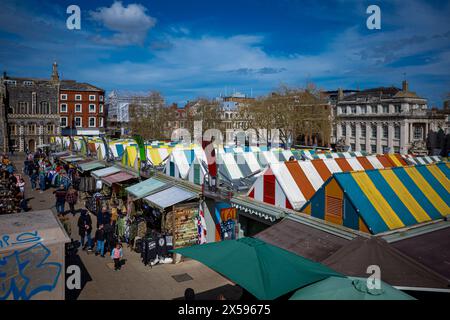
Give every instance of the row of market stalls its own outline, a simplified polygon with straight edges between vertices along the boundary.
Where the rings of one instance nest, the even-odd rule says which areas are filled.
[[[194,146],[182,147],[171,147],[163,172],[155,171],[145,178],[121,161],[107,168],[105,162],[96,160],[87,161],[69,157],[75,164],[78,160],[80,170],[96,180],[96,190],[99,182],[108,186],[118,185],[123,189],[122,197],[130,213],[146,217],[147,227],[165,235],[170,234],[175,248],[188,248],[197,243],[210,243],[256,236],[262,240],[306,258],[329,266],[343,274],[362,277],[367,276],[367,263],[381,264],[388,276],[382,278],[390,284],[410,288],[414,287],[445,288],[450,277],[441,266],[448,263],[449,225],[446,220],[450,210],[450,165],[438,157],[417,157],[394,155],[335,154],[314,160],[291,158],[288,152],[295,154],[292,150],[281,151],[284,160],[275,157],[276,150],[251,152],[218,150],[217,154],[219,173],[232,181],[252,180],[247,192],[235,191],[227,197],[202,191],[201,186],[207,173],[203,150]],[[350,254],[355,255],[355,261],[344,258]],[[431,249],[422,251],[415,244]],[[135,147],[129,145],[124,152]],[[431,239],[437,243],[426,243]],[[111,178],[122,173],[119,178]],[[436,260],[440,266],[433,265]],[[404,272],[411,272],[407,277]]]

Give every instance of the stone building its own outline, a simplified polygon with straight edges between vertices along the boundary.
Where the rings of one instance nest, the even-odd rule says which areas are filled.
[[[341,89],[338,98],[333,107],[333,120],[332,143],[342,144],[349,147],[354,151],[366,151],[370,153],[378,153],[393,152],[406,154],[412,152],[426,153],[426,141],[429,133],[438,131],[442,128],[445,132],[446,120],[442,113],[437,113],[428,108],[426,99],[409,90],[407,81],[403,81],[401,89],[394,87],[382,87],[364,90],[345,96]]]
[[[23,151],[27,150],[34,151],[40,145],[50,143],[50,137],[60,135],[59,126],[60,122],[58,112],[58,101],[59,79],[57,66],[54,62],[51,79],[44,79],[13,77],[9,76],[5,73],[1,79],[1,83],[5,86],[6,98],[5,106],[7,111],[7,117],[10,137],[9,146],[9,151],[12,147],[16,151]],[[2,145],[8,144],[6,136],[3,136]]]
[[[0,81],[0,151],[1,153],[9,151],[8,150],[8,135],[9,137],[7,130],[7,112],[5,104],[6,98],[6,90],[5,86],[2,81],[1,83]]]

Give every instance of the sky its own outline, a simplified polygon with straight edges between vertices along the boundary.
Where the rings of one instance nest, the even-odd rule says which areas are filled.
[[[323,1],[307,0],[183,0],[82,1],[78,0],[61,1],[2,0],[0,15],[0,70],[14,76],[49,78],[53,61],[58,62],[60,77],[89,83],[104,88],[108,93],[114,90],[126,93],[146,93],[150,91],[160,91],[168,103],[176,102],[180,105],[197,97],[211,97],[239,92],[254,96],[264,95],[280,86],[303,87],[312,82],[319,88],[325,90],[369,88],[377,86],[401,86],[401,81],[407,78],[411,90],[428,99],[429,105],[441,107],[450,90],[450,1],[398,0],[383,1],[345,0]],[[81,10],[81,30],[69,30],[66,25],[68,5],[78,5]],[[368,5],[379,5],[381,12],[381,30],[369,30],[365,23],[370,14],[366,13]]]

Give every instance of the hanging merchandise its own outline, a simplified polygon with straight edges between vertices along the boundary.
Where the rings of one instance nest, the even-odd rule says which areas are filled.
[[[207,242],[206,238],[207,232],[206,221],[205,221],[203,208],[204,202],[201,202],[199,205],[199,213],[197,217],[198,237],[198,244],[203,244]]]
[[[235,238],[235,220],[230,219],[220,224],[221,228],[221,240],[234,240]]]
[[[181,205],[177,207],[174,206],[174,213],[172,218],[173,224],[174,248],[180,248],[197,244],[198,238],[197,217],[199,213],[199,209],[198,206],[188,205]]]

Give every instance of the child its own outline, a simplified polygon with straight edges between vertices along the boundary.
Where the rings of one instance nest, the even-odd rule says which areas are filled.
[[[114,271],[120,270],[121,269],[121,265],[120,265],[123,254],[122,250],[121,245],[120,243],[117,243],[115,248],[113,249],[111,253],[111,257],[114,261]]]
[[[18,186],[21,193],[24,194],[25,188],[25,182],[23,178],[19,178],[19,182],[17,183],[17,187]]]

